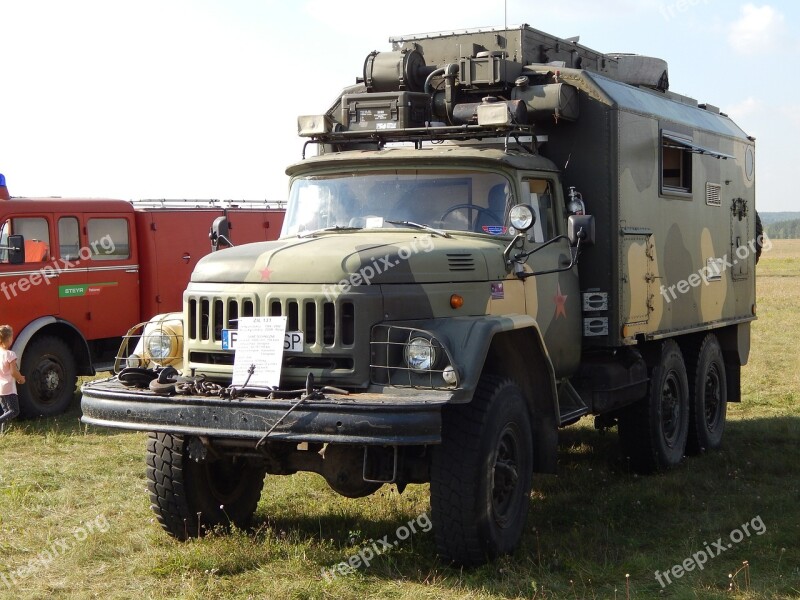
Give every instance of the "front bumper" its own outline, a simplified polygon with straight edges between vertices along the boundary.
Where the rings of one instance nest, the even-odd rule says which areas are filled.
[[[82,387],[82,422],[93,425],[133,430],[258,441],[296,403],[296,399],[237,398],[232,400],[215,397],[181,395],[161,396],[148,391],[125,387],[115,378],[86,383]],[[385,391],[338,395],[331,394],[320,400],[306,400],[286,416],[269,435],[270,440],[298,442],[319,442],[376,445],[418,445],[437,444],[441,442],[441,409],[453,395],[446,391],[394,388],[384,388]]]

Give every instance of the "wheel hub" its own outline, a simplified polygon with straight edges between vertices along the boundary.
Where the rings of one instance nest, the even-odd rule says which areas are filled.
[[[60,364],[52,360],[46,360],[41,363],[33,374],[33,380],[37,382],[41,398],[46,401],[51,400],[57,396],[63,386],[63,382],[65,377],[63,370]]]
[[[507,520],[519,479],[518,467],[519,453],[519,444],[512,430],[506,428],[498,443],[493,471],[492,506],[496,520],[501,523]]]
[[[670,371],[664,382],[661,395],[662,425],[662,429],[665,440],[671,448],[679,436],[680,426],[680,384],[676,374]]]
[[[704,410],[706,426],[710,429],[715,426],[719,418],[719,412],[721,404],[721,385],[720,376],[716,365],[712,365],[706,377],[704,389]]]

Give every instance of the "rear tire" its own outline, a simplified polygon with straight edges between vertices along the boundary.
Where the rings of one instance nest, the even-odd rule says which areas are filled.
[[[188,457],[188,437],[162,433],[150,433],[147,445],[147,476],[151,507],[163,529],[176,538],[182,540],[204,534],[218,525],[226,527],[232,523],[241,528],[245,528],[249,525],[261,495],[266,469],[251,460],[237,457],[213,460],[209,457],[200,463]]]
[[[483,376],[471,403],[447,406],[443,411],[442,444],[434,449],[431,470],[431,504],[437,550],[444,559],[466,566],[481,564],[500,555],[513,552],[522,536],[529,506],[533,465],[533,448],[530,418],[522,391],[513,381]]]
[[[677,466],[683,458],[686,448],[689,420],[689,391],[686,369],[680,349],[675,341],[667,340],[661,344],[655,356],[648,360],[650,380],[647,395],[623,411],[619,419],[619,434],[623,449],[633,468],[636,472],[647,473],[664,470]]]
[[[20,371],[26,378],[26,383],[17,387],[21,414],[23,418],[48,417],[61,414],[69,408],[75,395],[76,381],[76,370],[75,361],[70,349],[62,339],[51,336],[37,337],[25,350],[20,365]]]
[[[687,454],[697,454],[702,450],[714,450],[721,446],[727,411],[727,385],[725,365],[720,346],[714,334],[708,334],[702,341],[695,360],[689,366],[690,412]]]

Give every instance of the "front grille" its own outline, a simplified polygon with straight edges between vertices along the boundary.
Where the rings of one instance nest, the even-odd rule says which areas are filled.
[[[283,351],[281,374],[281,386],[302,386],[310,372],[320,382],[345,388],[363,389],[369,386],[369,328],[383,317],[381,297],[377,286],[367,289],[367,293],[353,296],[326,297],[318,285],[269,286],[253,285],[230,286],[228,293],[203,285],[191,286],[184,295],[185,349],[187,368],[217,381],[230,381],[236,348],[222,347],[226,340],[230,343],[234,336],[223,335],[223,330],[237,330],[242,317],[286,317],[286,333],[302,333],[302,345]],[[365,339],[356,335],[357,326]]]
[[[230,298],[226,300],[218,298],[190,298],[188,302],[188,314],[187,318],[188,334],[188,339],[203,341],[221,341],[223,329],[237,329],[239,316],[246,317],[255,316],[255,300],[251,298]]]
[[[309,347],[327,348],[352,346],[355,341],[355,310],[352,302],[346,301],[336,303],[320,298],[301,299],[274,297],[268,295],[263,300],[264,309],[260,313],[257,309],[260,299],[249,297],[233,297],[224,299],[215,297],[189,297],[187,304],[188,340],[200,342],[221,342],[223,329],[237,330],[239,318],[259,315],[268,316],[285,316],[287,320],[287,331],[303,331],[305,344]]]

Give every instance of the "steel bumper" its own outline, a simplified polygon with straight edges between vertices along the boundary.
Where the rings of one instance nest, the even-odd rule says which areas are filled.
[[[269,436],[270,440],[322,442],[377,445],[411,445],[438,444],[441,440],[441,410],[453,394],[445,391],[395,388],[385,388],[385,392],[345,395],[328,395],[322,400],[305,400],[286,416],[296,399],[237,398],[233,400],[214,397],[180,395],[164,396],[124,386],[115,378],[87,383],[82,386],[82,422],[93,425],[133,430],[226,438],[260,440],[277,421],[286,415]]]

